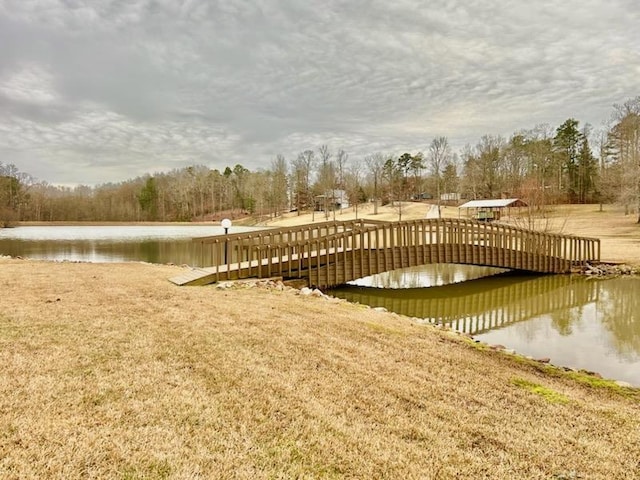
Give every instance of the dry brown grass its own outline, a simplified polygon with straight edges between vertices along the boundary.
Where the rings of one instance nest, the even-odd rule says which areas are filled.
[[[640,405],[637,393],[625,396],[613,390],[594,388],[491,351],[484,351],[453,335],[415,324],[405,318],[344,303],[260,289],[222,291],[213,287],[178,288],[165,280],[181,272],[179,267],[138,264],[90,264],[0,260],[0,479],[56,478],[355,478],[640,479]]]
[[[623,262],[640,266],[640,225],[636,223],[637,216],[633,215],[625,215],[622,207],[618,206],[606,205],[601,212],[599,205],[566,205],[557,207],[551,211],[552,217],[557,219],[557,223],[565,223],[564,231],[576,235],[600,238],[601,242],[603,261]]]

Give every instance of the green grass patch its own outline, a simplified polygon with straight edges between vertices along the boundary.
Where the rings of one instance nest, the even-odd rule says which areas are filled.
[[[550,403],[565,404],[569,402],[569,398],[564,395],[544,386],[519,378],[514,378],[512,381],[513,384],[532,393],[542,397]]]
[[[537,361],[518,354],[510,355],[504,355],[512,361],[521,365],[531,367],[540,372],[553,377],[560,377],[569,378],[576,382],[589,387],[597,389],[605,390],[618,395],[640,401],[640,388],[627,387],[617,384],[615,380],[606,379],[585,371],[569,371],[557,366]],[[478,342],[473,339],[462,336],[458,338],[466,344],[479,351],[495,351],[487,344],[482,342]],[[503,353],[498,350],[496,352]]]
[[[598,389],[605,389],[623,396],[635,399],[640,400],[640,389],[631,387],[627,387],[619,385],[613,380],[605,379],[597,376],[582,372],[567,372],[567,376],[568,376],[578,382]]]

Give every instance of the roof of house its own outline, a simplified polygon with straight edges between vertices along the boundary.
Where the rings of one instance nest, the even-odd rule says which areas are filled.
[[[325,192],[325,194],[316,195],[315,197],[318,198],[330,197],[339,198],[346,197],[346,191],[337,189],[335,190],[329,190]]]
[[[469,201],[459,206],[459,208],[497,208],[514,207],[518,207],[527,206],[527,204],[521,200],[516,198],[510,199],[493,199],[475,200]]]

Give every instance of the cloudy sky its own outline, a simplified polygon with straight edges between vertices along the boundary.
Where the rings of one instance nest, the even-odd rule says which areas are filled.
[[[636,0],[341,0],[0,0],[0,161],[49,183],[68,185],[118,182],[141,175],[199,164],[221,169],[239,163],[250,169],[267,167],[278,153],[291,160],[300,152],[326,144],[333,150],[344,149],[353,160],[375,152],[395,153],[425,151],[433,137],[445,135],[456,149],[487,134],[508,136],[515,131],[548,122],[554,129],[570,116],[598,127],[612,115],[612,105],[640,95],[640,8]]]

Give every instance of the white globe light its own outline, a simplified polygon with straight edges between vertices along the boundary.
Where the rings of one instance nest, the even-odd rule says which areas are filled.
[[[230,228],[232,226],[232,222],[230,219],[226,218],[221,221],[221,226],[226,229]]]

